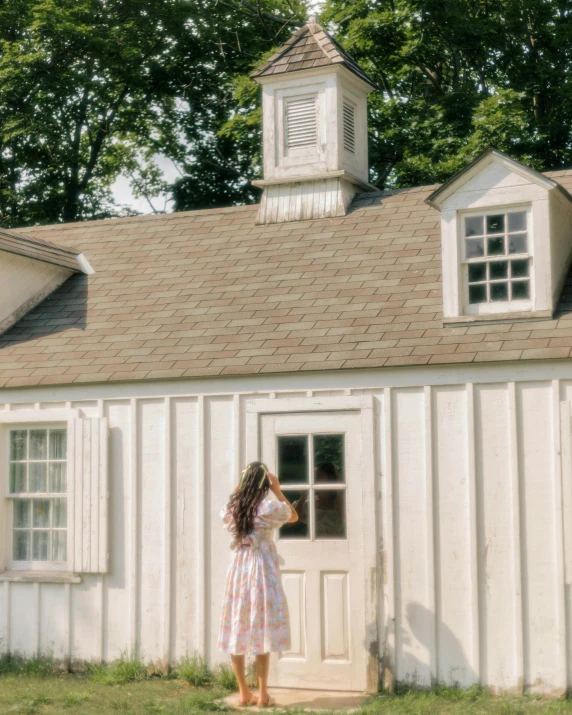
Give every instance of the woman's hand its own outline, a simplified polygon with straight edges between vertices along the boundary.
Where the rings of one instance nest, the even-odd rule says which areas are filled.
[[[269,472],[267,472],[267,476],[270,484],[270,489],[273,493],[277,494],[281,492],[280,487],[279,481],[277,476]]]

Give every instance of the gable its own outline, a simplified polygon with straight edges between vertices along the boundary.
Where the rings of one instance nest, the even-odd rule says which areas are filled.
[[[42,261],[32,259],[4,251],[0,251],[0,333],[5,331],[25,315],[48,295],[61,285],[73,272],[69,269]]]

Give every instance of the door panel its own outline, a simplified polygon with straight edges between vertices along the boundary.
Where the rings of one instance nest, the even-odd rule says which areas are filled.
[[[271,656],[270,683],[275,686],[344,690],[364,690],[366,686],[366,667],[364,591],[363,539],[360,416],[354,412],[307,413],[266,415],[261,416],[261,458],[279,477],[283,492],[295,506],[301,518],[296,524],[284,525],[277,535],[277,547],[289,612],[291,632],[291,647],[289,651]]]

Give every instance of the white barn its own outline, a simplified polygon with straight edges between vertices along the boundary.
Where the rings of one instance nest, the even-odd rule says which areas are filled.
[[[261,205],[0,231],[0,653],[49,654],[66,662],[112,660],[126,651],[165,665],[198,652],[212,665],[227,659],[216,647],[222,589],[230,552],[218,515],[246,462],[259,457],[278,473],[286,494],[310,498],[307,521],[279,534],[278,545],[292,628],[292,650],[272,658],[271,685],[372,691],[400,682],[428,686],[437,682],[559,694],[572,685],[572,298],[567,280],[572,242],[572,172],[537,173],[491,150],[443,186],[380,192],[367,184],[366,99],[373,83],[313,21],[255,74],[263,87],[265,172]],[[325,482],[314,478],[324,461],[335,467]],[[321,518],[323,500],[336,506],[333,522]]]

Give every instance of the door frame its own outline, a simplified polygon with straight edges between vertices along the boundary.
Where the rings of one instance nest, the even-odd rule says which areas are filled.
[[[359,396],[340,396],[279,398],[252,398],[247,400],[245,405],[246,449],[246,462],[259,460],[261,455],[261,416],[267,414],[277,414],[343,411],[359,412],[361,428],[360,432],[362,467],[362,524],[363,532],[365,581],[364,596],[364,606],[367,659],[367,692],[378,692],[381,664],[380,653],[378,599],[379,583],[381,576],[376,514],[377,497],[375,459],[375,407],[373,394]]]

